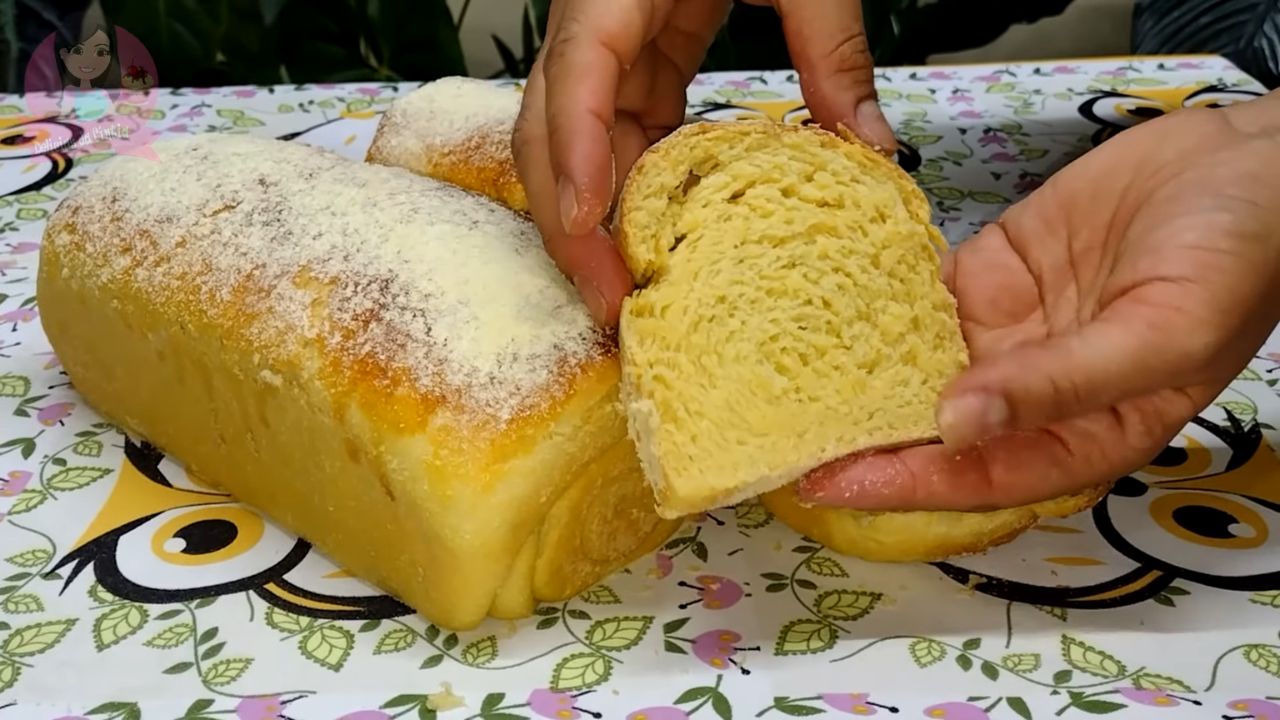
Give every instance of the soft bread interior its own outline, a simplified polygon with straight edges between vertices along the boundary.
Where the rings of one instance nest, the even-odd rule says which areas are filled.
[[[818,465],[856,451],[935,438],[934,409],[940,390],[968,361],[952,297],[940,280],[938,249],[943,243],[921,192],[897,166],[866,147],[817,129],[760,122],[687,125],[652,148],[634,168],[621,195],[619,245],[639,288],[624,304],[620,328],[624,392],[631,432],[663,515],[671,517],[705,510],[777,489]]]

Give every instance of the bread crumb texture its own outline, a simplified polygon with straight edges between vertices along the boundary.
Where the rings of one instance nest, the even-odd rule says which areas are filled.
[[[906,173],[865,146],[818,129],[758,122],[684,126],[653,148],[631,172],[620,203],[620,248],[640,289],[624,303],[620,334],[624,364],[623,391],[633,436],[664,516],[687,514],[738,501],[780,487],[822,463],[856,451],[935,438],[934,405],[943,385],[967,364],[953,298],[940,280],[938,252],[946,243],[931,222],[928,201]]]
[[[236,338],[277,365],[319,342],[343,373],[373,368],[371,382],[400,384],[486,427],[500,428],[523,415],[543,410],[588,363],[610,352],[608,339],[597,330],[573,289],[548,258],[533,224],[511,211],[467,191],[396,168],[350,162],[327,150],[251,136],[204,134],[157,142],[158,160],[119,156],[83,182],[52,221],[82,227],[112,223],[118,233],[54,234],[65,242],[77,242],[106,284],[126,284],[158,303],[192,303],[197,316],[246,306]]]

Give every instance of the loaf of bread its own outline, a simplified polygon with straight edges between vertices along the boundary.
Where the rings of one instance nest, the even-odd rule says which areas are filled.
[[[181,460],[196,480],[223,489],[303,537],[355,575],[380,586],[443,627],[468,630],[486,617],[515,618],[530,614],[536,602],[568,598],[666,540],[676,523],[658,518],[626,431],[618,400],[619,366],[615,341],[597,330],[572,288],[547,257],[528,220],[475,194],[396,168],[357,163],[306,145],[242,136],[202,135],[156,143],[157,160],[119,156],[77,185],[48,221],[39,271],[38,298],[47,335],[80,394],[102,415]]]
[[[511,138],[522,96],[517,89],[469,77],[445,77],[428,83],[395,100],[381,118],[366,157],[367,162],[402,167],[416,173],[445,181],[491,198],[517,211],[527,211],[528,201],[516,171],[511,145]]]

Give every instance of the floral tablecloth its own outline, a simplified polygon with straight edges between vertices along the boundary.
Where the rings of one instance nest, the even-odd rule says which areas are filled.
[[[1003,720],[1101,715],[1141,718],[1280,718],[1280,435],[1280,335],[1275,336],[1231,387],[1143,472],[1127,479],[1092,512],[1046,524],[986,555],[933,565],[873,565],[838,556],[776,524],[758,504],[749,503],[692,520],[660,551],[571,601],[542,607],[533,618],[457,634],[429,625],[272,526],[252,543],[202,510],[225,499],[193,495],[178,463],[131,443],[81,402],[43,337],[33,284],[44,221],[57,202],[111,153],[79,140],[62,120],[27,117],[24,97],[0,96],[0,670],[0,718],[186,718],[438,718],[465,720],[624,718],[655,720],[865,716]],[[926,189],[949,240],[958,242],[1077,155],[1138,121],[1179,107],[1247,101],[1262,89],[1223,60],[1200,57],[884,70],[878,80],[887,113],[910,148],[900,158]],[[163,90],[136,111],[156,133],[247,132],[324,145],[359,160],[388,101],[415,86],[409,85],[320,85]],[[793,75],[704,75],[692,86],[690,111],[713,121],[758,115],[795,123],[806,118]],[[444,689],[461,698],[462,707],[437,710]]]

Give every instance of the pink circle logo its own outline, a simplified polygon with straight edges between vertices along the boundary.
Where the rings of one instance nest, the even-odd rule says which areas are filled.
[[[154,157],[148,146],[159,135],[148,122],[160,114],[156,111],[158,77],[152,57],[140,40],[122,27],[101,21],[84,23],[80,31],[69,35],[50,34],[36,48],[27,64],[24,82],[26,110],[36,120],[57,118],[80,128],[80,134],[56,134],[46,139],[41,152],[78,150],[85,153],[110,151]]]

